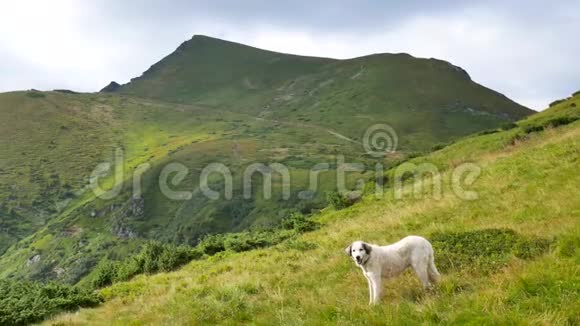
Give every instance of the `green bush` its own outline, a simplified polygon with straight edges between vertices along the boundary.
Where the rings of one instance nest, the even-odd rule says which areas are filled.
[[[127,261],[123,265],[122,272],[119,276],[127,277],[131,277],[131,274],[144,273],[152,274],[161,271],[170,271],[194,259],[193,248],[178,246],[151,241],[146,244],[138,255]]]
[[[431,240],[435,252],[436,264],[441,271],[460,270],[485,274],[491,273],[505,266],[512,255],[521,259],[531,259],[548,251],[551,241],[546,239],[538,238],[526,238],[509,229],[485,229],[465,232],[436,233],[431,236]]]
[[[326,197],[328,204],[332,207],[337,210],[343,209],[349,207],[352,203],[342,194],[336,191],[330,191],[332,192],[327,192]]]
[[[318,228],[319,224],[304,215],[300,213],[292,213],[289,217],[285,218],[282,222],[282,228],[289,230],[294,230],[299,233],[302,233],[312,231]]]
[[[503,123],[500,127],[500,129],[505,131],[513,129],[519,126],[516,123],[512,122],[505,122],[507,123]]]
[[[544,125],[528,125],[523,128],[523,130],[526,134],[530,134],[531,133],[543,131],[545,129]]]
[[[272,246],[281,242],[295,234],[287,231],[247,231],[246,232],[223,234],[210,235],[205,237],[198,246],[201,252],[207,255],[214,255],[220,252],[228,250],[240,252]]]
[[[94,288],[101,288],[117,282],[126,281],[139,274],[145,273],[149,274],[172,271],[193,260],[198,259],[205,255],[211,256],[227,250],[240,252],[272,246],[301,233],[311,231],[318,227],[318,223],[299,213],[294,213],[282,221],[282,229],[263,231],[249,231],[234,233],[208,235],[200,241],[196,247],[178,246],[152,241],[145,244],[139,254],[120,262],[107,261],[99,265],[93,273],[91,284]]]
[[[138,256],[134,256],[127,259],[117,265],[116,266],[114,275],[116,276],[112,281],[112,283],[130,280],[134,276],[139,274],[144,273],[143,266],[138,258]]]
[[[159,272],[165,272],[174,270],[183,265],[195,259],[201,258],[202,254],[199,249],[183,246],[178,246],[151,241],[150,240],[143,248],[139,254],[121,262],[115,262],[107,261],[96,268],[92,282],[93,288],[99,288],[110,285],[116,282],[125,281],[136,275],[144,273],[151,274]]]
[[[484,135],[492,134],[497,133],[501,130],[498,129],[487,129],[489,130],[484,130],[477,133],[477,135],[481,136]]]
[[[73,286],[54,283],[44,284],[33,282],[16,282],[0,281],[0,325],[25,325],[38,322],[45,318],[62,311],[94,306],[102,302],[102,297],[98,294],[88,290]]]
[[[247,251],[272,246],[281,242],[290,236],[290,233],[278,232],[273,232],[268,231],[264,232],[245,232],[231,235],[226,237],[225,242],[225,246],[227,250],[232,250],[238,252]]]
[[[119,268],[119,264],[121,264],[117,262],[107,261],[97,267],[94,273],[94,277],[91,284],[92,284],[93,288],[101,288],[110,285],[117,280],[117,273]]]
[[[434,152],[442,149],[448,146],[448,143],[438,143],[440,144],[435,144],[435,145],[431,147],[431,152]]]
[[[545,124],[546,126],[555,127],[553,128],[569,124],[578,120],[580,118],[576,117],[565,116],[561,116],[548,120]]]
[[[528,134],[530,133],[542,131],[547,128],[555,128],[572,123],[578,120],[580,117],[564,116],[558,116],[560,117],[553,118],[538,124],[534,124],[528,125],[523,128],[523,131]]]
[[[225,236],[218,234],[213,235],[209,235],[205,236],[201,242],[197,246],[201,251],[203,253],[210,256],[215,254],[226,250],[224,241],[223,237]]]

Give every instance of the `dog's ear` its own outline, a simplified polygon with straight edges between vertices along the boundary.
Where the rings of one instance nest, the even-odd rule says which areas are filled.
[[[352,244],[350,245],[344,249],[345,253],[350,256],[351,256],[351,252]]]
[[[372,247],[366,243],[363,243],[362,245],[367,255],[371,253],[372,249]]]

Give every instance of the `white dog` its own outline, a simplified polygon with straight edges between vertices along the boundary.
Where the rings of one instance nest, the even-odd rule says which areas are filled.
[[[360,267],[368,281],[369,289],[370,304],[376,304],[380,299],[382,284],[382,279],[388,279],[399,275],[410,266],[412,267],[425,288],[427,288],[437,281],[440,275],[435,266],[433,249],[431,243],[423,237],[415,236],[408,236],[396,243],[385,246],[378,246],[359,241],[354,242],[344,250],[355,261],[356,265]]]

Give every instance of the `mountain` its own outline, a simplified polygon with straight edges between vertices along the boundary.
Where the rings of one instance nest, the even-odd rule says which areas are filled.
[[[124,85],[112,83],[99,93],[85,94],[59,91],[43,92],[33,90],[0,94],[0,228],[0,279],[58,280],[67,283],[76,283],[105,261],[122,259],[136,252],[147,240],[194,245],[208,234],[270,229],[278,226],[283,219],[297,211],[308,215],[326,206],[326,192],[337,190],[337,174],[362,164],[364,170],[347,173],[346,189],[355,191],[359,182],[373,178],[376,164],[391,165],[466,135],[499,127],[533,112],[472,81],[464,70],[441,60],[415,58],[405,54],[380,54],[346,60],[305,57],[272,52],[202,36],[195,36],[139,77]],[[289,198],[285,197],[282,176],[272,173],[272,199],[264,198],[263,178],[256,174],[252,179],[251,197],[244,196],[244,171],[255,163],[265,164],[259,170],[267,174],[274,162],[286,166],[291,177]],[[209,187],[222,193],[220,200],[211,199],[199,188],[202,170],[210,163],[222,163],[232,174],[232,199],[224,200],[225,180],[215,173],[209,177]],[[388,155],[370,155],[365,145],[365,130],[386,123],[396,135],[391,135],[392,147]],[[176,182],[169,185],[172,191],[188,191],[184,199],[169,199],[158,184],[163,175]],[[101,199],[91,190],[96,184],[106,190],[121,186],[119,194],[110,199]],[[327,163],[328,171],[314,170],[321,180],[316,191],[308,190],[313,170],[317,163]],[[166,166],[181,166],[187,171],[179,183],[175,178],[175,171],[165,176]],[[135,193],[134,181],[137,169],[144,164],[147,168],[140,178],[140,192]],[[102,170],[106,164],[123,172],[120,180]]]
[[[498,125],[507,120],[518,120],[533,112],[517,104],[500,94],[474,83],[464,70],[447,62],[435,59],[419,59],[406,54],[378,54],[345,60],[297,56],[267,51],[227,41],[197,35],[178,47],[173,53],[154,65],[141,76],[122,86],[119,93],[173,102],[196,104],[252,114],[263,118],[299,122],[316,121],[316,124],[335,129],[352,138],[360,137],[362,131],[373,121],[387,122],[402,135],[403,145],[414,148],[429,148],[434,141],[443,141]]]
[[[578,264],[580,257],[580,208],[578,163],[580,156],[580,93],[503,130],[497,130],[463,138],[444,148],[413,159],[386,172],[390,178],[405,164],[413,171],[429,163],[437,167],[439,179],[426,175],[409,180],[403,185],[403,197],[398,199],[392,181],[382,197],[369,193],[361,202],[341,211],[328,207],[311,218],[322,225],[316,230],[295,236],[272,247],[244,252],[224,251],[213,257],[203,257],[174,272],[138,276],[127,282],[120,282],[98,291],[107,301],[99,307],[62,315],[51,319],[48,324],[100,324],[123,323],[166,324],[460,324],[468,323],[499,324],[579,324]],[[391,243],[409,234],[423,235],[432,241],[435,251],[435,262],[442,275],[441,283],[431,291],[421,291],[419,282],[411,272],[386,284],[382,301],[377,307],[368,307],[367,282],[343,250],[351,241],[361,239],[378,244]],[[464,184],[466,191],[475,193],[478,199],[465,200],[450,180],[465,163],[480,170],[473,180]],[[432,180],[439,180],[442,191],[440,197],[432,195]],[[417,183],[425,186],[416,192]]]

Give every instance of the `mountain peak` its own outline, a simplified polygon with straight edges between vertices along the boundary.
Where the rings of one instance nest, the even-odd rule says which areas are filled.
[[[115,92],[121,88],[121,85],[115,81],[111,81],[109,84],[99,91],[102,93],[113,92]]]
[[[224,50],[240,49],[265,52],[276,53],[268,50],[258,48],[248,45],[215,37],[204,35],[196,34],[192,36],[192,38],[184,42],[175,50],[177,51],[185,49],[203,47],[215,47],[215,49]]]
[[[392,112],[406,108],[416,108],[427,112],[430,107],[441,111],[476,112],[482,116],[487,115],[515,119],[528,115],[531,111],[513,102],[499,94],[474,83],[465,70],[443,60],[417,58],[405,53],[382,53],[344,60],[286,54],[262,49],[205,35],[193,35],[191,39],[184,42],[172,53],[151,67],[141,75],[119,89],[122,93],[178,102],[208,104],[252,111],[251,107],[277,107],[280,115],[289,106],[295,106],[297,110],[318,105],[342,92],[354,93],[353,89],[366,94],[372,94],[372,110]],[[240,99],[248,99],[253,104],[249,108],[241,105]],[[360,105],[357,100],[344,109],[349,110]],[[359,95],[351,94],[353,99]]]
[[[225,42],[229,42],[226,40],[215,37],[210,36],[201,34],[194,34],[191,39],[192,40],[211,40]]]

